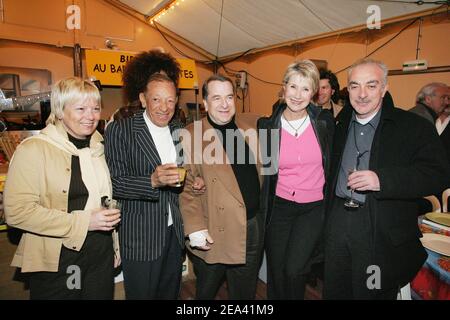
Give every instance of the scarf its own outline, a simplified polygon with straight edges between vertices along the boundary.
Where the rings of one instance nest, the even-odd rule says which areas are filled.
[[[70,155],[79,157],[81,173],[82,179],[89,193],[88,199],[84,210],[96,209],[101,207],[101,199],[103,196],[112,197],[112,191],[110,179],[110,174],[104,156],[104,148],[101,135],[96,131],[92,136],[89,148],[77,149],[73,143],[68,140],[67,134],[61,122],[57,121],[56,124],[49,124],[42,130],[40,134],[26,139],[36,139],[43,140]]]

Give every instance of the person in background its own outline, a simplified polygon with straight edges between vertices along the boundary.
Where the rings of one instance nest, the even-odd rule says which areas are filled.
[[[323,69],[319,69],[320,75],[319,88],[316,97],[316,104],[323,109],[328,110],[332,112],[334,119],[339,113],[343,107],[339,103],[339,97],[340,87],[336,75],[329,70]]]
[[[448,104],[448,87],[445,83],[434,82],[428,84],[421,88],[416,97],[416,106],[409,110],[426,119],[434,125],[435,125],[436,121],[439,116],[444,110]]]
[[[283,102],[283,98],[282,100],[283,95],[283,91],[281,88],[280,91],[278,93],[278,99],[276,100],[272,106],[272,114],[277,110],[278,106],[280,106]]]
[[[450,118],[450,106],[449,102],[450,98],[448,98],[450,93],[450,89],[448,86],[447,100],[447,104],[443,111],[441,113],[436,121],[436,126],[437,130],[442,142],[443,142],[445,150],[446,150],[447,158],[450,162],[450,124],[449,126]]]
[[[204,82],[202,89],[203,103],[207,111],[207,117],[187,126],[186,130],[190,133],[191,141],[183,138],[183,145],[188,173],[185,188],[180,197],[180,203],[185,229],[185,234],[189,239],[187,246],[190,251],[196,277],[196,299],[214,299],[225,277],[228,285],[229,299],[255,299],[257,279],[261,259],[264,235],[264,218],[259,206],[260,190],[260,176],[258,172],[256,123],[258,116],[250,114],[236,114],[235,101],[235,90],[232,80],[222,75],[213,75]],[[216,155],[220,155],[218,159],[208,157],[210,144],[204,143],[199,149],[195,145],[195,135],[214,137],[214,142],[218,144]],[[202,176],[206,185],[206,193],[201,196],[196,196],[190,187],[195,176]],[[249,129],[255,134],[253,144],[242,135]]]
[[[175,112],[174,117],[172,121],[177,121],[181,127],[185,127],[187,121],[186,116],[182,108],[178,105],[177,106]]]
[[[324,201],[327,191],[326,180],[329,174],[331,145],[334,128],[334,121],[331,113],[314,105],[312,99],[319,86],[319,73],[314,63],[309,60],[300,60],[289,65],[283,77],[283,102],[270,118],[263,118],[258,121],[258,131],[265,130],[269,136],[275,131],[278,136],[279,146],[268,155],[273,159],[279,159],[275,174],[264,176],[262,193],[263,211],[267,217],[266,244],[268,283],[267,281],[268,299],[304,299],[305,289],[313,260],[313,253],[320,240],[322,233],[325,212]]]
[[[422,117],[434,125],[444,145],[446,158],[450,159],[449,147],[450,141],[448,130],[444,134],[442,129],[443,129],[444,122],[440,121],[445,118],[445,109],[448,105],[449,98],[448,87],[445,83],[433,82],[422,87],[416,96],[416,106],[409,110]],[[421,197],[417,202],[419,206],[419,215],[432,211],[432,207],[429,201]],[[441,194],[434,194],[441,203]]]
[[[385,98],[388,89],[387,76],[388,70],[384,63],[369,59],[363,59],[354,63],[348,70],[349,103],[338,116],[332,151],[329,202],[325,236],[325,272],[323,298],[328,299],[395,299],[399,289],[412,280],[425,261],[427,255],[421,243],[417,219],[418,208],[415,199],[441,191],[449,185],[450,175],[449,165],[443,154],[443,149],[436,132],[424,119],[395,107],[392,99]]]
[[[145,108],[144,110],[141,106],[124,106],[119,108],[118,108],[111,117],[110,121],[116,121],[127,118],[132,117],[137,114],[140,113],[144,112]]]
[[[113,237],[113,230],[120,220],[120,210],[103,208],[100,200],[104,197],[111,198],[112,194],[110,177],[104,154],[103,138],[95,129],[100,118],[101,106],[99,90],[91,82],[72,77],[58,81],[54,86],[51,95],[51,113],[47,121],[47,125],[40,134],[25,140],[18,146],[10,165],[4,191],[6,220],[9,225],[24,231],[11,266],[20,267],[22,272],[30,273],[30,299],[113,299],[113,285],[114,259],[113,241],[118,246],[117,237]],[[116,266],[120,263],[117,249]]]

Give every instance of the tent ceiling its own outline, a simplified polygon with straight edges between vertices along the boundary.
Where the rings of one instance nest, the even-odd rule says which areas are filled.
[[[178,0],[179,4],[158,19],[159,24],[219,58],[251,49],[265,47],[281,43],[341,30],[365,24],[368,18],[374,12],[366,13],[370,4],[379,6],[382,20],[431,9],[438,6],[429,4],[419,5],[411,3],[397,2],[354,0]],[[172,1],[169,0],[120,0],[146,16],[151,16],[160,9]]]

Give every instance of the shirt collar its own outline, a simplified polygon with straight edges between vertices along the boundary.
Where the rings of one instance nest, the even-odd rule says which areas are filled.
[[[374,128],[375,129],[376,129],[379,123],[381,116],[381,107],[376,113],[365,119],[359,119],[356,117],[356,113],[353,111],[352,115],[352,119],[351,121],[359,124],[364,126],[364,125],[368,124]]]

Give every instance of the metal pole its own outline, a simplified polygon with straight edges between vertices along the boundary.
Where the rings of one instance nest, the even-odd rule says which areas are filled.
[[[424,19],[420,18],[419,23],[418,34],[417,38],[416,55],[416,60],[420,59],[419,58],[419,56],[420,46],[419,48],[421,35],[421,29],[423,20]]]
[[[197,88],[195,88],[195,95],[196,111],[196,119],[194,120],[199,120],[200,118],[200,111],[198,101],[198,97],[199,89]]]
[[[74,72],[74,76],[78,77],[82,77],[82,65],[81,52],[81,48],[80,44],[75,44],[73,50],[73,62]]]

